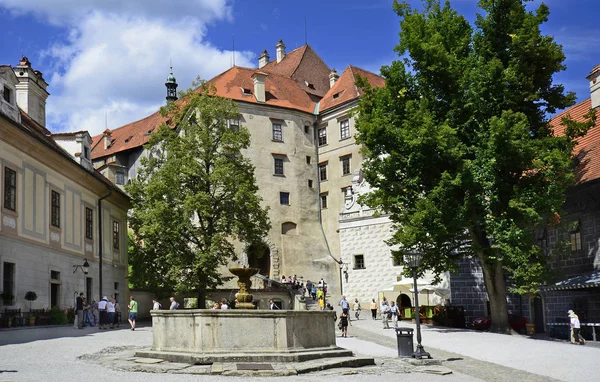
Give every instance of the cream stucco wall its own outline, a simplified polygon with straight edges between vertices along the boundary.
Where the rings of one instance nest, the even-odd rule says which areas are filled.
[[[0,139],[0,201],[4,198],[4,166],[17,171],[17,186],[16,211],[11,211],[2,207],[0,214],[0,268],[6,263],[15,263],[15,295],[14,306],[29,309],[29,303],[23,299],[26,292],[32,290],[38,294],[38,300],[32,304],[32,308],[45,308],[50,306],[50,271],[56,271],[61,273],[61,288],[59,305],[70,306],[74,291],[85,291],[85,277],[81,271],[73,272],[73,265],[81,265],[86,259],[90,265],[90,271],[87,277],[92,278],[92,295],[98,299],[98,276],[97,203],[99,195],[71,179],[68,172],[79,171],[77,167],[63,166],[63,172],[58,171],[48,163],[37,160],[26,152]],[[108,215],[122,222],[119,251],[112,251],[112,223],[107,218],[103,221],[105,240],[104,293],[114,290],[112,282],[119,282],[122,295],[126,288],[127,260],[126,211],[106,200],[102,205]],[[51,227],[51,191],[60,192],[60,227]],[[85,207],[91,208],[93,212],[93,240],[85,239]],[[6,132],[13,128],[2,125]]]

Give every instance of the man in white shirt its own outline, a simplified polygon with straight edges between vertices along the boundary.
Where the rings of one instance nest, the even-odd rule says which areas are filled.
[[[107,297],[103,296],[101,300],[98,302],[99,320],[99,330],[106,329],[106,327],[105,326],[107,322]]]
[[[396,303],[393,301],[391,301],[390,311],[392,316],[392,320],[394,325],[394,329],[398,327],[397,321],[398,323],[398,306],[394,304]]]
[[[152,310],[160,310],[162,306],[161,305],[155,297],[153,300],[153,306]]]
[[[571,341],[574,344],[578,342],[581,345],[585,345],[586,342],[584,338],[581,336],[580,331],[580,322],[578,317],[574,312],[573,310],[569,310],[568,313],[570,320],[570,326],[572,330],[572,334]]]
[[[221,309],[224,310],[229,309],[229,306],[227,304],[225,299],[224,298],[221,302]]]
[[[387,300],[383,300],[380,307],[380,311],[382,316],[383,329],[389,329],[388,315],[390,312],[390,308],[388,304],[387,305]]]
[[[269,302],[269,310],[279,310],[279,307],[275,304],[273,299],[270,299]]]

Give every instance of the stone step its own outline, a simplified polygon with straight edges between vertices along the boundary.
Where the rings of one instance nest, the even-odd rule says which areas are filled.
[[[180,362],[198,365],[212,364],[218,362],[302,362],[327,358],[352,357],[352,351],[340,348],[332,349],[310,350],[294,352],[262,353],[258,352],[250,353],[196,353],[143,350],[137,351],[135,356],[145,358],[156,358],[171,362]]]
[[[341,358],[316,360],[293,364],[292,368],[294,368],[298,374],[303,374],[318,371],[336,368],[351,367],[359,367],[376,365],[373,358],[363,357],[343,357]]]

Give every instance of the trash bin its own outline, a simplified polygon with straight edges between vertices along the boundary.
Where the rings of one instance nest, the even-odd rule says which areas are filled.
[[[396,328],[397,343],[398,351],[398,357],[412,357],[414,352],[413,341],[413,328]]]

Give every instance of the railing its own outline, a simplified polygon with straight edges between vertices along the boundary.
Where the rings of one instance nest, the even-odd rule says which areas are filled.
[[[592,331],[593,341],[597,341],[596,327],[600,327],[600,323],[580,323],[581,328],[582,327],[586,326],[587,327],[591,327]],[[558,322],[552,322],[554,323],[550,323],[546,324],[550,327],[555,326],[566,326],[570,327],[570,323]]]
[[[340,213],[340,220],[346,220],[362,218],[370,217],[374,215],[376,211],[377,210],[371,209],[365,209],[367,210],[362,210],[344,213]],[[382,217],[387,216],[389,216],[386,214],[381,214]]]

